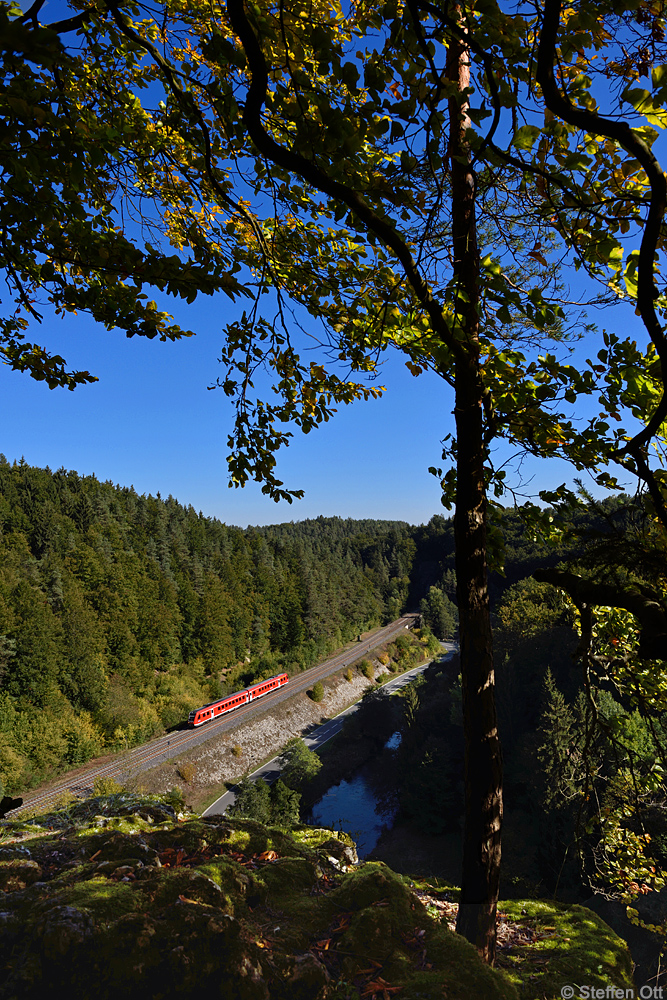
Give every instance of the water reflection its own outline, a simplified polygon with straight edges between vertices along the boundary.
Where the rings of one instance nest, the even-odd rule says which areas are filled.
[[[313,807],[312,816],[308,821],[314,825],[335,829],[341,829],[350,834],[357,844],[357,852],[360,859],[365,858],[376,845],[384,828],[391,825],[395,815],[395,808],[383,809],[377,801],[362,772],[349,781],[343,780],[337,785],[330,788],[320,801]]]
[[[344,831],[350,834],[357,844],[357,852],[360,859],[366,858],[376,845],[383,831],[392,826],[397,810],[394,800],[392,784],[387,781],[388,776],[386,768],[378,760],[362,767],[354,777],[331,787],[313,808],[308,822],[314,825]],[[395,732],[385,745],[385,750],[395,750],[401,742],[401,733]]]

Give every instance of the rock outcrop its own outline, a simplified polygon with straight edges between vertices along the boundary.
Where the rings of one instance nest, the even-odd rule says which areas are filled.
[[[534,1000],[539,983],[539,997],[557,997],[563,982],[600,981],[603,973],[617,986],[631,986],[629,957],[623,943],[588,910],[574,915],[589,928],[582,946],[571,940],[578,924],[550,904],[540,904],[545,913],[517,913],[520,943],[514,952],[503,951],[506,973],[483,965],[474,948],[448,928],[432,897],[380,862],[359,864],[350,838],[306,826],[287,832],[247,820],[206,819],[184,812],[179,796],[151,797],[122,794],[94,798],[32,821],[3,822],[0,853],[0,999],[37,1000],[52,995],[81,1000],[169,1000],[202,996],[224,1000],[390,1000]],[[530,947],[543,948],[529,972]],[[565,958],[574,960],[579,981]],[[553,920],[563,925],[539,929]],[[600,943],[600,958],[591,941]]]
[[[393,995],[400,986],[400,1000],[447,996],[449,1000],[516,1000],[516,988],[502,974],[483,966],[473,948],[431,917],[403,878],[380,863],[357,866],[353,845],[332,837],[331,831],[302,828],[290,834],[252,822],[178,814],[173,803],[123,794],[90,800],[33,823],[8,823],[0,856],[0,954],[3,962],[0,997],[30,1000],[56,995],[95,1000],[142,1000],[200,996],[240,1000],[317,1000],[332,997]]]

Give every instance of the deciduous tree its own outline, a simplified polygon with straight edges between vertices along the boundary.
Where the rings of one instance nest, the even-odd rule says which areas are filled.
[[[45,29],[38,0],[26,15],[7,7],[3,94],[9,114],[8,173],[23,183],[7,195],[4,266],[20,307],[5,323],[6,359],[55,385],[87,379],[22,342],[23,312],[36,316],[32,298],[41,288],[58,309],[89,308],[98,319],[136,333],[176,338],[184,333],[139,296],[144,282],[186,298],[201,292],[252,293],[253,306],[226,330],[222,387],[238,406],[228,462],[235,486],[257,478],[274,499],[298,497],[275,476],[276,451],[290,439],[289,423],[307,432],[330,417],[337,404],[375,395],[378,356],[390,345],[404,351],[410,371],[435,370],[453,389],[456,433],[445,452],[453,467],[441,475],[445,502],[454,504],[466,753],[466,837],[458,928],[492,962],[500,856],[501,774],[487,586],[488,489],[502,493],[505,473],[491,464],[490,447],[501,436],[545,457],[560,454],[611,482],[600,463],[615,460],[645,481],[657,510],[664,505],[659,476],[648,469],[647,449],[667,413],[660,360],[664,351],[655,265],[665,204],[664,181],[644,118],[661,120],[663,96],[660,66],[647,99],[624,86],[637,68],[613,56],[604,64],[640,117],[638,128],[598,113],[587,75],[597,50],[614,47],[608,20],[644,34],[653,46],[643,63],[650,65],[661,43],[662,13],[645,3],[561,10],[558,0],[506,14],[494,3],[374,2],[345,11],[334,5],[244,5],[164,4],[160,18],[139,20],[139,7],[106,1]],[[637,304],[652,343],[647,353],[612,335],[588,371],[536,349],[545,334],[561,336],[564,313],[544,292],[535,263],[548,272],[554,235],[590,270]],[[601,376],[603,413],[580,429],[561,407],[594,390]],[[155,225],[155,240],[139,251],[132,224],[114,228],[120,205],[136,207],[136,223]],[[608,432],[620,406],[648,416],[638,436]],[[296,345],[304,309],[324,354],[306,362]],[[497,237],[490,247],[479,246],[479,212],[497,222]],[[642,238],[639,252],[622,264],[617,232]],[[273,373],[275,397],[256,392],[253,381],[261,365]],[[30,177],[40,177],[37,214],[26,209]],[[159,108],[137,98],[137,90],[164,97]],[[160,249],[168,239],[177,252],[169,257]]]

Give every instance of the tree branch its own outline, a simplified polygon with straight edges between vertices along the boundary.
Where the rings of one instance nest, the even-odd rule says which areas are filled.
[[[591,134],[607,138],[617,143],[640,163],[645,171],[650,184],[651,196],[639,253],[637,273],[637,306],[643,322],[660,358],[663,372],[667,372],[667,339],[655,309],[655,301],[659,296],[654,273],[654,260],[667,205],[667,180],[659,162],[646,142],[625,121],[615,121],[572,104],[557,84],[554,73],[558,32],[560,24],[561,0],[545,0],[544,17],[538,48],[536,75],[548,108],[564,121]],[[663,395],[655,411],[645,427],[617,454],[621,456],[646,445],[667,418],[667,387],[663,387]]]
[[[424,279],[406,243],[391,223],[376,213],[361,195],[349,187],[328,177],[316,164],[301,155],[278,144],[263,127],[261,116],[268,89],[268,72],[262,49],[245,13],[243,0],[227,0],[227,9],[232,27],[242,44],[247,60],[251,78],[243,114],[243,122],[254,144],[262,155],[284,169],[297,175],[318,190],[344,203],[364,225],[366,229],[379,237],[398,259],[418,300],[428,315],[434,331],[439,335],[453,355],[463,359],[464,353],[443,315],[442,308]]]
[[[639,622],[640,630],[639,656],[643,658],[667,660],[667,610],[656,598],[644,595],[637,590],[624,590],[616,586],[587,580],[577,574],[556,569],[546,568],[537,570],[531,575],[539,582],[549,583],[565,591],[577,606],[587,609],[593,606],[622,608],[630,612]]]

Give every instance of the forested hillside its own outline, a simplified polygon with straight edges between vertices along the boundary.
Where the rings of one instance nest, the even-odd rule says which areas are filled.
[[[406,600],[414,548],[408,524],[319,518],[302,524],[244,530],[227,526],[169,498],[139,496],[135,490],[65,471],[33,468],[23,462],[12,465],[0,456],[0,778],[7,789],[23,787],[66,765],[76,765],[105,750],[129,746],[183,719],[189,709],[249,680],[282,669],[297,671],[363,630],[397,616]]]
[[[325,518],[243,530],[223,524],[169,498],[139,495],[135,490],[66,471],[34,468],[22,461],[11,465],[0,455],[0,780],[7,791],[21,788],[103,752],[131,746],[183,720],[191,708],[277,670],[299,671],[367,628],[390,621],[407,609],[421,609],[425,622],[440,639],[453,635],[456,624],[453,523],[438,514],[419,528],[403,522]],[[498,517],[506,543],[504,575],[492,573],[492,592],[499,601],[507,587],[539,566],[553,564],[565,555],[565,547],[547,547],[526,531],[517,512],[499,510]],[[582,529],[604,520],[582,507],[574,515]]]

